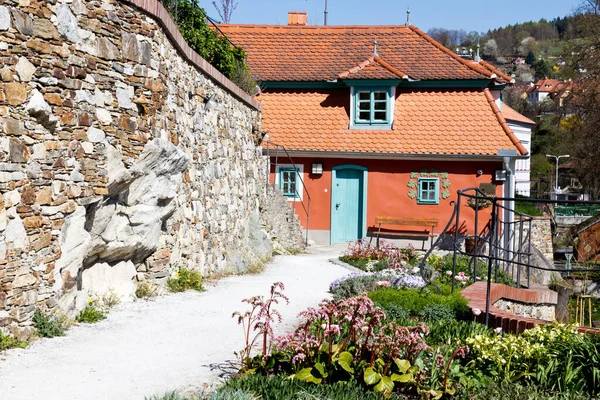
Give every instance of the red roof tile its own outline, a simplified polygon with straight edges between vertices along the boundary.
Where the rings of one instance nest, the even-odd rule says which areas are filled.
[[[226,34],[233,43],[243,48],[248,55],[248,62],[255,78],[265,81],[328,81],[337,79],[338,75],[355,67],[373,56],[374,41],[377,40],[377,52],[382,60],[415,80],[472,79],[490,79],[494,73],[479,64],[464,60],[438,43],[414,26],[286,26],[264,25],[219,25],[220,29]],[[380,67],[372,64],[371,68],[365,72],[383,73]]]
[[[295,90],[265,91],[258,98],[263,106],[263,129],[269,132],[271,140],[291,150],[371,153],[441,155],[497,155],[498,150],[517,149],[522,155],[527,153],[505,122],[487,88],[483,91],[463,90],[398,90],[395,106],[393,130],[349,130],[350,90],[329,89],[316,90]]]

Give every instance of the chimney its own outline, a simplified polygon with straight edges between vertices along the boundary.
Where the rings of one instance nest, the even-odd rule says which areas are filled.
[[[307,12],[301,12],[293,11],[288,13],[288,25],[299,26],[306,26],[307,24]]]

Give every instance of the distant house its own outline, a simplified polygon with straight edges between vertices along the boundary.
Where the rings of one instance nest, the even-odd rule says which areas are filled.
[[[298,177],[302,177],[312,201],[310,207],[309,237],[317,244],[326,244],[353,240],[374,234],[376,217],[434,218],[439,221],[438,233],[450,217],[457,190],[486,184],[498,195],[514,197],[516,162],[528,158],[528,149],[511,128],[504,114],[500,91],[513,80],[484,61],[465,60],[443,46],[414,26],[306,26],[306,13],[291,13],[288,26],[258,25],[219,25],[231,41],[245,50],[252,73],[260,82],[263,126],[271,141],[285,147],[294,160],[296,168],[272,157],[271,179],[292,202],[307,198]],[[472,226],[474,212],[467,210],[461,214],[461,225]],[[299,212],[302,224],[306,228],[306,216]],[[516,124],[528,125],[513,115]],[[395,227],[412,231],[416,227]]]
[[[559,80],[545,78],[539,80],[536,82],[531,84],[527,90],[527,99],[534,105],[538,102],[542,101],[548,97],[557,103],[559,107],[563,106],[564,99],[572,92],[572,81],[563,82]]]
[[[502,113],[507,121],[509,126],[528,153],[531,149],[531,129],[535,126],[535,122],[519,113],[504,103],[502,106]],[[521,158],[516,161],[515,172],[515,193],[518,195],[529,197],[531,192],[530,162],[530,158]]]

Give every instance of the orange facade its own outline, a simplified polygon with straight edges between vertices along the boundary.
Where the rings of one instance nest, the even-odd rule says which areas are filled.
[[[439,222],[437,234],[445,227],[453,212],[451,202],[457,198],[457,190],[478,186],[483,183],[493,183],[494,170],[502,169],[502,163],[498,161],[446,161],[394,160],[295,158],[294,160],[297,166],[303,165],[303,179],[311,199],[310,210],[309,231],[329,231],[331,227],[331,218],[332,168],[342,165],[356,165],[367,169],[366,223],[368,231],[372,232],[375,226],[375,217],[380,216],[419,218],[436,218]],[[440,195],[439,204],[419,204],[416,198],[409,197],[411,174],[420,174],[425,171],[432,176],[446,176],[450,184],[447,189],[450,196],[444,199]],[[460,234],[473,234],[475,212],[467,207],[462,207],[459,229]],[[489,218],[489,209],[479,213],[479,232],[483,229]],[[310,173],[313,162],[323,163],[323,175],[314,175]],[[298,200],[296,207],[296,212],[303,226],[306,227],[306,216]],[[497,184],[496,195],[502,196],[502,184]],[[273,165],[271,182],[274,182],[275,167]],[[307,198],[305,193],[302,199],[306,205]],[[448,230],[454,232],[454,223]]]

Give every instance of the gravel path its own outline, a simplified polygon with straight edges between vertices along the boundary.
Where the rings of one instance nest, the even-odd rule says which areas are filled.
[[[222,279],[204,293],[190,292],[165,296],[152,301],[141,301],[120,305],[109,314],[108,319],[92,325],[79,325],[71,329],[65,337],[40,340],[24,350],[12,350],[0,355],[0,400],[53,400],[108,399],[112,400],[139,399],[177,389],[184,392],[197,391],[217,383],[227,363],[234,360],[233,352],[243,347],[242,330],[231,316],[234,311],[245,309],[241,299],[260,294],[267,295],[272,282],[283,281],[291,304],[279,307],[285,322],[276,329],[278,334],[295,326],[298,312],[319,302],[326,294],[329,282],[349,272],[344,267],[332,264],[327,260],[340,254],[339,250],[328,247],[316,247],[308,254],[293,256],[277,256],[262,274],[254,276],[235,276]]]

